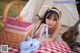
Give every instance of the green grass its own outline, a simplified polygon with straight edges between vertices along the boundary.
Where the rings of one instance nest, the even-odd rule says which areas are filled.
[[[6,16],[13,17],[14,17],[18,15],[18,6],[14,4],[14,5],[11,6],[7,14],[9,14]],[[0,16],[2,16],[5,8],[6,6],[10,1],[0,1]],[[20,4],[21,10],[22,10],[27,2],[19,1],[18,1]]]

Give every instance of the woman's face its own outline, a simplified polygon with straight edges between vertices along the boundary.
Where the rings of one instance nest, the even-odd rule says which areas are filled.
[[[52,17],[51,15],[49,19],[46,19],[46,24],[47,24],[49,28],[53,28],[56,24],[57,21],[55,16],[53,14]]]

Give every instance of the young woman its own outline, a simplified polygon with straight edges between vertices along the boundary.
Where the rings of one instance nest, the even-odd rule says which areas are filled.
[[[57,8],[53,7],[52,9],[48,9],[45,13],[42,19],[38,21],[37,26],[36,25],[37,30],[35,31],[34,36],[35,38],[39,37],[39,34],[41,29],[44,24],[48,25],[48,27],[49,33],[48,31],[49,35],[49,38],[47,39],[43,38],[41,39],[42,43],[44,41],[55,41],[56,38],[58,34],[61,27],[61,25],[59,21],[60,13],[60,12]],[[43,35],[45,33],[45,29],[44,31]]]

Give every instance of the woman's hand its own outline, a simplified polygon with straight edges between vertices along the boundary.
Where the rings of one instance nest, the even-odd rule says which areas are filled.
[[[47,39],[42,37],[40,40],[43,44],[44,40],[45,42],[48,41],[53,41],[53,39],[51,38],[47,38]]]

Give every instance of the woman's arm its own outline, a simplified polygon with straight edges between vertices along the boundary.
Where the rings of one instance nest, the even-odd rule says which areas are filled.
[[[51,40],[54,41],[55,41],[56,38],[59,33],[61,26],[60,22],[58,20],[57,23],[55,31],[53,32]]]
[[[40,28],[39,25],[40,27],[41,20],[39,20],[36,25],[35,29],[36,31],[35,30],[33,35],[35,36],[33,38],[39,37]],[[38,27],[39,27],[39,28],[38,28]]]

